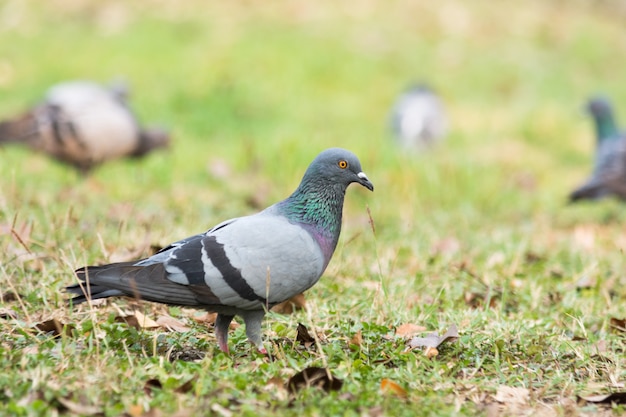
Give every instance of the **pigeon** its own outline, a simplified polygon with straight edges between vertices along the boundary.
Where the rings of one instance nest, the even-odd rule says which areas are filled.
[[[610,103],[604,98],[597,97],[588,100],[587,109],[594,120],[597,143],[596,156],[593,171],[590,178],[582,185],[573,191],[569,197],[571,203],[585,199],[593,200],[612,195],[626,201],[626,135],[619,132]]]
[[[47,92],[43,101],[30,110],[14,118],[0,121],[0,145],[4,143],[18,143],[47,154],[60,161],[71,165],[84,174],[105,161],[123,157],[142,157],[153,149],[167,146],[169,142],[169,134],[161,128],[150,128],[142,129],[127,103],[128,93],[125,87],[118,84],[108,88],[92,81],[70,81],[54,85]]]
[[[341,228],[344,197],[347,187],[352,183],[358,183],[373,192],[374,186],[362,170],[359,159],[350,151],[339,148],[331,148],[320,153],[309,166],[296,190],[287,198],[255,214],[224,221],[205,232],[173,243],[152,256],[142,260],[97,266],[87,266],[75,270],[79,283],[67,287],[67,291],[77,296],[69,301],[76,304],[91,300],[124,295],[166,304],[195,307],[216,312],[215,333],[220,350],[228,353],[228,327],[236,314],[244,320],[247,338],[261,353],[267,353],[262,343],[261,324],[266,310],[312,287],[319,279],[329,263],[337,244]]]
[[[447,133],[448,123],[443,104],[440,99],[432,89],[423,84],[411,86],[399,96],[391,111],[391,129],[397,141],[403,148],[417,150],[423,149],[432,146],[443,139]]]

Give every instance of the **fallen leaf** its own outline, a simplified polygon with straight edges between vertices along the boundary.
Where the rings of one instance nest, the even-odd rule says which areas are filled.
[[[147,380],[144,385],[144,393],[149,396],[153,395],[152,394],[155,389],[161,390],[163,388],[162,384],[159,379],[153,378],[148,380]]]
[[[610,318],[610,327],[612,331],[617,332],[626,332],[626,318],[622,319],[612,318]]]
[[[18,294],[13,291],[7,291],[3,293],[0,293],[0,302],[5,303],[16,301],[20,298],[24,298],[19,294]]]
[[[288,382],[288,390],[293,393],[305,388],[314,387],[322,388],[326,392],[339,390],[342,387],[343,381],[335,377],[333,377],[330,371],[326,369],[317,367],[309,367],[291,377]]]
[[[382,379],[380,387],[383,394],[391,394],[403,398],[407,396],[407,392],[399,384],[389,379],[385,378]]]
[[[284,381],[280,376],[274,376],[268,380],[266,385],[272,389],[272,390],[277,389],[284,389],[285,386]]]
[[[194,320],[199,323],[210,324],[214,324],[215,322],[217,317],[217,313],[211,312],[207,312],[199,316],[193,316],[193,320]]]
[[[496,403],[490,403],[485,406],[486,413],[486,417],[500,417],[502,413],[501,414],[500,406]]]
[[[71,413],[79,415],[86,416],[94,415],[103,413],[103,410],[100,408],[92,405],[88,405],[75,402],[63,397],[60,397],[56,399],[65,409]]]
[[[299,323],[298,323],[296,339],[299,342],[307,348],[315,344],[315,340],[310,334],[307,328],[303,324]]]
[[[389,415],[382,406],[378,405],[370,408],[361,414],[362,415],[368,417],[385,417]]]
[[[210,407],[213,412],[218,415],[224,417],[229,417],[233,416],[233,412],[224,407],[217,403],[213,403]]]
[[[494,397],[495,401],[505,404],[509,405],[524,405],[528,403],[530,398],[530,392],[527,388],[519,387],[499,386],[496,393]]]
[[[140,417],[159,417],[163,416],[163,414],[159,409],[155,408],[150,408],[147,412],[143,413]],[[178,414],[179,413],[175,414],[178,415]]]
[[[426,331],[426,327],[410,323],[405,323],[397,327],[395,333],[397,336],[404,337],[412,337],[419,333]]]
[[[126,315],[121,315],[114,319],[118,322],[123,322],[139,330],[140,329],[157,328],[161,326],[158,323],[146,316],[139,311],[134,311],[133,313]]]
[[[143,406],[140,404],[134,404],[129,406],[127,410],[127,414],[131,417],[141,417],[143,414]]]
[[[601,395],[583,396],[579,396],[579,398],[585,401],[593,403],[602,403],[607,404],[611,403],[620,404],[626,404],[626,392],[615,392],[609,394]]]
[[[426,357],[430,359],[436,357],[439,353],[438,349],[434,347],[429,347],[431,346],[425,348],[424,354]]]
[[[36,324],[35,327],[39,330],[45,333],[52,333],[56,338],[64,333],[69,336],[74,328],[74,325],[67,325],[55,318],[53,318]]]
[[[350,340],[349,343],[350,346],[356,346],[360,347],[361,346],[363,342],[362,331],[360,330],[358,330]]]
[[[18,316],[17,315],[14,311],[6,308],[0,308],[0,319],[8,320],[11,319],[17,319]]]
[[[429,347],[436,348],[446,341],[454,342],[458,337],[458,331],[456,325],[452,325],[448,330],[443,336],[439,336],[435,333],[431,333],[423,337],[414,337],[409,343],[410,348],[424,347]]]
[[[191,328],[185,325],[181,322],[177,320],[170,316],[164,315],[160,315],[156,322],[160,327],[170,331],[183,332],[187,332],[191,330]]]
[[[274,306],[271,311],[281,314],[287,314],[285,315],[291,314],[295,311],[302,310],[306,308],[306,302],[304,294],[300,293],[286,301],[285,301]]]

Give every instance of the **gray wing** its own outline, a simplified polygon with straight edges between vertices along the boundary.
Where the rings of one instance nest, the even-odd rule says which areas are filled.
[[[324,256],[317,241],[305,230],[279,216],[259,214],[223,222],[205,233],[193,236],[174,243],[151,257],[135,263],[112,264],[99,267],[86,267],[75,271],[81,280],[87,283],[93,299],[119,295],[128,295],[164,303],[202,306],[219,312],[229,311],[237,313],[241,310],[258,310],[285,300],[309,288],[317,282],[325,267]],[[67,289],[78,295],[84,293],[78,284]]]
[[[258,214],[225,222],[181,245],[172,249],[167,260],[163,262],[169,280],[184,285],[205,286],[218,298],[222,304],[243,309],[256,309],[283,301],[311,287],[320,277],[325,266],[324,258],[321,249],[315,240],[307,231],[279,216]]]

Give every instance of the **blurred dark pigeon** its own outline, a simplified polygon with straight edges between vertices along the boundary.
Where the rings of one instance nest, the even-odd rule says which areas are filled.
[[[224,221],[206,232],[173,243],[151,257],[142,260],[98,266],[88,266],[75,270],[80,283],[67,287],[68,291],[76,295],[72,300],[74,304],[94,299],[125,295],[167,304],[197,307],[218,313],[215,325],[215,332],[220,350],[227,352],[228,327],[236,314],[244,319],[248,339],[262,352],[266,352],[262,344],[261,327],[263,316],[271,307],[308,289],[317,282],[331,260],[340,235],[345,192],[350,184],[357,183],[373,191],[373,185],[362,171],[360,162],[352,152],[337,147],[321,152],[308,167],[298,188],[287,198],[255,214]]]
[[[399,144],[405,148],[420,150],[429,147],[442,140],[447,135],[448,123],[444,107],[441,100],[433,90],[424,84],[412,86],[400,95],[392,108],[391,117],[391,126],[393,133]]]
[[[569,197],[571,202],[587,199],[598,199],[612,195],[626,201],[626,135],[619,132],[613,113],[612,107],[606,98],[593,98],[588,101],[587,108],[594,121],[597,144],[593,171],[588,181],[572,192]]]
[[[128,92],[126,87],[120,83],[107,87],[88,81],[72,81],[58,84],[48,89],[44,101],[20,116],[0,122],[0,144],[9,143],[18,143],[47,154],[58,160],[71,165],[85,173],[97,165],[113,159],[125,157],[141,157],[154,149],[167,146],[169,142],[169,134],[161,128],[152,128],[142,129],[127,103]]]

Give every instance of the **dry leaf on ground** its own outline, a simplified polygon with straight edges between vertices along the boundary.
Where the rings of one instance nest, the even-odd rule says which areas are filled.
[[[74,329],[74,325],[65,324],[55,318],[54,318],[35,324],[35,327],[39,330],[45,333],[52,333],[56,337],[60,336],[64,331],[66,335],[71,335],[71,331]]]
[[[170,316],[164,315],[160,315],[156,322],[161,328],[170,331],[183,332],[187,332],[191,330],[191,328],[174,318]]]
[[[412,337],[427,330],[426,327],[410,323],[405,323],[397,327],[395,333],[398,336],[407,338]]]
[[[416,348],[420,347],[431,348],[436,348],[446,341],[454,342],[458,337],[458,331],[456,325],[452,325],[444,335],[440,336],[435,333],[431,333],[423,337],[415,337],[409,341],[410,348]]]
[[[207,312],[199,316],[193,315],[192,317],[194,321],[207,325],[214,325],[217,317],[217,313],[211,312]],[[233,320],[229,325],[229,329],[233,330],[238,328],[240,325],[238,322]]]
[[[530,392],[527,388],[519,387],[499,386],[496,394],[494,397],[495,401],[505,404],[509,406],[515,405],[519,406],[521,405],[525,405],[529,402],[530,396]]]
[[[217,317],[217,313],[211,312],[207,312],[199,316],[193,316],[193,320],[194,320],[199,323],[210,324],[214,324],[215,322]]]
[[[298,322],[296,341],[300,342],[303,345],[308,348],[314,344],[315,344],[315,340],[313,336],[312,337],[308,330],[303,324],[299,323]]]
[[[8,320],[12,319],[16,319],[18,318],[17,313],[12,310],[5,308],[0,308],[0,319]]]
[[[300,293],[292,297],[288,300],[278,304],[273,307],[271,311],[281,314],[291,314],[295,311],[302,310],[306,308],[306,300],[304,294]]]
[[[430,347],[429,345],[424,351],[424,355],[429,359],[437,356],[439,353],[438,349],[434,347]]]
[[[350,346],[356,346],[360,347],[362,345],[363,341],[363,339],[361,330],[358,330],[350,340],[349,343]]]
[[[101,408],[91,405],[83,404],[76,402],[70,400],[62,397],[56,399],[60,404],[64,408],[71,413],[83,416],[89,416],[99,414],[103,414],[103,410]]]
[[[161,326],[156,322],[139,311],[135,311],[129,314],[117,316],[115,320],[118,322],[122,322],[126,323],[130,326],[134,327],[139,330],[140,329],[157,328]]]
[[[622,332],[622,333],[626,332],[626,318],[622,319],[618,319],[613,317],[611,318],[610,319],[610,327],[612,331],[617,332]]]
[[[380,389],[385,394],[391,394],[403,398],[407,396],[407,391],[398,384],[390,379],[385,378],[381,380]]]
[[[291,377],[288,382],[288,388],[290,392],[295,393],[300,390],[305,388],[314,387],[322,388],[325,392],[340,390],[343,384],[343,381],[335,377],[333,377],[330,371],[326,369],[317,367],[309,367]]]
[[[14,292],[15,291],[5,291],[7,292],[0,293],[0,302],[2,303],[6,303],[16,301],[21,298],[23,298],[23,296]]]
[[[583,396],[579,396],[579,398],[585,401],[593,403],[599,403],[608,404],[612,403],[619,404],[626,404],[626,392],[615,392],[608,394],[601,395]]]

